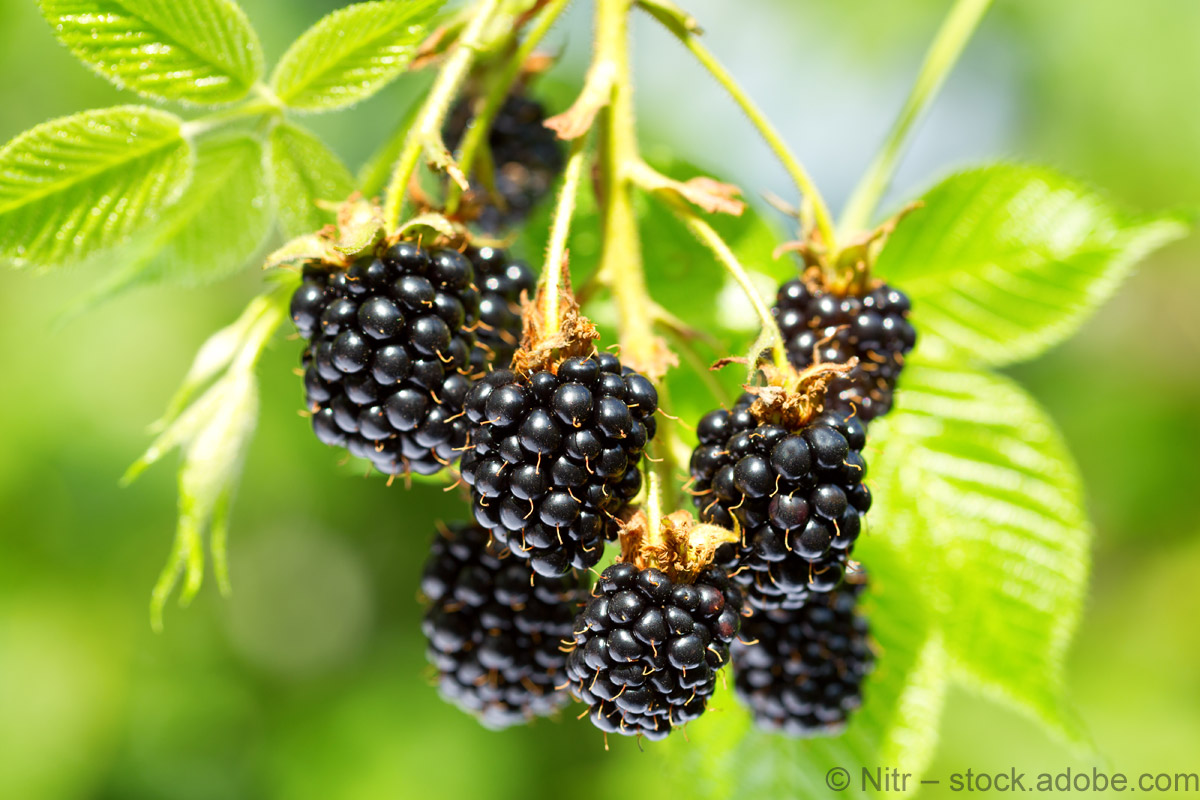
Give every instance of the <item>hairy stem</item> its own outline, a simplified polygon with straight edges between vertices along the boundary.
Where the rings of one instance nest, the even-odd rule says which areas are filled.
[[[850,235],[867,227],[891,181],[907,140],[915,125],[937,94],[991,4],[991,0],[957,0],[932,42],[913,87],[883,145],[852,194],[843,213],[839,227],[842,236]]]
[[[659,193],[655,195],[668,205],[694,236],[712,251],[717,260],[736,281],[751,304],[760,321],[761,331],[756,347],[761,344],[771,347],[773,364],[784,369],[788,364],[782,336],[775,320],[766,302],[753,284],[741,263],[728,245],[714,229],[686,204],[672,197]],[[756,368],[757,352],[750,360],[749,369],[753,372]]]
[[[386,225],[390,231],[398,227],[402,214],[404,198],[421,156],[427,150],[440,146],[441,151],[445,149],[441,141],[441,128],[451,103],[470,70],[488,27],[502,0],[480,0],[454,49],[446,59],[415,121],[406,138],[387,190],[384,212]]]
[[[820,233],[822,244],[831,252],[836,250],[835,230],[828,206],[802,163],[790,149],[780,133],[728,71],[701,42],[699,37],[685,27],[667,25],[667,29],[671,31],[710,73],[740,107],[787,171],[805,203],[802,208],[813,217],[812,223]]]
[[[546,334],[552,336],[559,331],[559,303],[563,272],[567,269],[566,256],[567,243],[586,156],[586,136],[572,142],[572,149],[565,168],[562,185],[556,206],[542,274],[545,302],[544,314]]]
[[[655,307],[648,293],[641,255],[639,233],[633,205],[633,184],[629,173],[641,160],[637,145],[630,65],[628,20],[633,4],[632,0],[597,0],[596,64],[608,63],[612,75],[609,103],[601,113],[599,158],[602,238],[604,246],[599,269],[606,283],[612,289],[618,312],[622,360],[640,370],[651,372],[652,379],[661,376],[660,342],[654,334]],[[672,459],[661,456],[648,471],[649,495],[647,512],[652,520],[644,543],[652,547],[665,545],[661,527],[661,485],[673,485]],[[657,438],[668,441],[671,434],[667,418],[659,430]]]
[[[597,62],[611,64],[612,76],[609,102],[600,116],[600,182],[602,239],[604,246],[599,269],[613,291],[618,311],[622,358],[645,370],[656,362],[652,306],[646,287],[637,222],[633,206],[633,189],[629,174],[630,167],[640,161],[637,144],[628,48],[628,19],[632,0],[597,0]]]
[[[505,66],[503,72],[490,83],[482,105],[462,138],[457,159],[461,169],[469,177],[475,164],[475,158],[490,131],[492,123],[507,98],[525,63],[568,5],[571,0],[551,0],[538,14],[525,37]],[[458,207],[462,194],[461,188],[452,184],[447,197],[447,211],[453,213]]]

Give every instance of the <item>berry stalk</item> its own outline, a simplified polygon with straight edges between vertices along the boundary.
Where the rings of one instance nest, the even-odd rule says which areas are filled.
[[[667,29],[679,39],[739,106],[787,171],[803,199],[802,213],[812,218],[804,220],[806,235],[814,226],[819,233],[823,245],[831,252],[836,251],[836,235],[829,208],[803,164],[790,149],[777,129],[726,69],[702,43],[693,30],[686,26],[678,25],[666,25]],[[656,14],[652,14],[657,19],[662,19]]]
[[[558,333],[560,324],[559,313],[559,301],[563,274],[567,267],[567,243],[586,156],[586,136],[575,140],[565,169],[563,181],[555,211],[541,279],[545,292],[544,316],[546,334],[552,336]]]
[[[761,323],[760,335],[754,344],[749,360],[749,368],[752,376],[757,368],[759,356],[763,349],[770,348],[774,365],[781,369],[787,366],[787,355],[782,336],[773,315],[734,253],[716,231],[687,205],[667,196],[659,195],[692,233],[711,250],[718,261],[737,282],[752,305]]]
[[[451,103],[469,72],[481,47],[489,24],[501,5],[500,0],[481,0],[454,50],[446,60],[406,138],[387,190],[384,211],[385,224],[390,231],[398,227],[402,214],[404,198],[422,153],[428,151],[435,160],[457,171],[441,137],[441,129]]]
[[[991,4],[991,0],[957,0],[932,42],[913,87],[885,142],[852,194],[843,213],[839,226],[840,233],[845,236],[866,228],[892,178],[909,135],[915,125],[937,94]]]

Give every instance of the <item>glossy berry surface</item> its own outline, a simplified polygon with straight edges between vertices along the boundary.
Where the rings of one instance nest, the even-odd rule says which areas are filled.
[[[618,562],[605,570],[593,588],[591,599],[575,621],[574,646],[565,666],[572,694],[590,707],[590,720],[603,731],[658,740],[666,737],[672,728],[701,716],[715,687],[717,671],[729,661],[729,645],[738,635],[742,602],[741,593],[720,570],[711,568],[701,573],[692,584],[675,583],[660,571]]]
[[[830,594],[818,596],[798,609],[757,612],[743,622],[742,632],[732,649],[736,694],[752,711],[756,723],[764,729],[798,737],[837,735],[843,729],[849,715],[862,704],[862,682],[872,669],[874,656],[869,644],[867,619],[855,609],[864,585],[847,582]]]
[[[510,370],[496,370],[477,383],[466,396],[465,411],[471,425],[468,444],[460,465],[463,480],[471,487],[474,517],[517,556],[529,560],[536,573],[553,576],[596,565],[602,553],[604,540],[615,537],[615,517],[642,487],[639,465],[645,447],[656,431],[657,392],[645,377],[622,366],[614,355],[603,353],[590,357],[565,359],[554,372],[540,371],[524,379]]]
[[[475,332],[476,344],[472,352],[470,365],[473,373],[480,374],[489,370],[509,367],[521,337],[522,327],[520,302],[523,292],[532,297],[535,284],[535,277],[529,265],[521,260],[509,258],[504,250],[486,246],[468,248],[466,254],[474,266],[476,284],[480,296],[478,317],[479,323]]]
[[[573,618],[586,594],[573,579],[533,576],[527,563],[511,557],[498,558],[487,531],[475,525],[458,525],[436,535],[422,576],[421,589],[429,604],[423,622],[428,658],[437,671],[439,690],[445,699],[475,716],[488,728],[503,728],[553,713],[569,700],[567,693],[554,688],[564,683],[566,655],[562,649],[571,639]]]
[[[466,439],[467,424],[460,411],[470,385],[475,337],[473,332],[480,312],[480,296],[471,259],[452,249],[423,249],[412,243],[400,242],[375,257],[362,257],[345,270],[315,264],[304,267],[302,283],[291,298],[291,319],[308,343],[303,356],[306,402],[318,440],[328,445],[345,448],[354,456],[369,459],[381,472],[431,474],[456,459]]]
[[[701,419],[697,427],[699,443],[690,460],[693,500],[702,521],[741,531],[742,543],[723,546],[718,556],[745,590],[749,607],[757,609],[797,608],[812,596],[831,591],[839,584],[872,497],[864,484],[866,465],[861,453],[866,441],[864,427],[858,419],[825,412],[797,432],[758,422],[748,411],[754,397],[744,393],[732,410],[715,410]]]
[[[543,106],[535,100],[515,92],[508,97],[494,119],[487,139],[495,170],[495,188],[503,205],[492,202],[481,182],[472,177],[471,194],[484,201],[475,224],[483,231],[495,234],[502,233],[524,221],[538,202],[549,194],[565,162],[562,146],[555,133],[543,125],[546,115]],[[472,122],[474,98],[464,98],[452,108],[443,131],[444,140],[452,151],[458,147],[466,129]]]
[[[896,384],[907,354],[916,342],[916,332],[909,320],[910,302],[905,294],[884,284],[861,296],[837,296],[798,278],[781,285],[773,310],[786,346],[789,361],[800,370],[814,363],[814,353],[822,362],[845,363],[854,356],[859,359],[858,366],[848,374],[834,378],[827,389],[826,409],[854,415],[868,422],[891,409]]]

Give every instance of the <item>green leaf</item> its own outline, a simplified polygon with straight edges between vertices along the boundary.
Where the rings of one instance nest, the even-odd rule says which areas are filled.
[[[278,291],[254,299],[238,321],[214,335],[202,348],[163,420],[167,423],[145,454],[127,471],[122,483],[127,484],[168,453],[178,448],[184,457],[178,474],[179,514],[174,544],[168,561],[151,595],[151,621],[156,630],[161,630],[164,606],[182,576],[185,581],[180,600],[185,606],[201,588],[204,572],[204,538],[209,535],[215,570],[223,591],[229,588],[225,549],[229,508],[258,413],[258,390],[254,369],[263,349],[284,318],[289,291]],[[206,382],[210,385],[199,398],[183,407]]]
[[[206,140],[198,147],[195,178],[189,190],[159,225],[137,244],[137,253],[128,256],[126,273],[132,285],[159,280],[181,285],[197,285],[221,279],[241,269],[261,248],[270,232],[273,213],[262,145],[254,138],[241,134]]]
[[[863,770],[893,765],[915,774],[907,789],[915,791],[921,771],[928,765],[936,740],[946,681],[945,664],[940,638],[931,621],[920,586],[899,554],[880,538],[863,540],[858,552],[871,578],[864,605],[878,653],[876,667],[864,686],[864,706],[854,714],[846,731],[838,737],[799,741],[755,729],[729,692],[718,697],[714,712],[687,726],[687,740],[676,734],[665,744],[673,757],[655,761],[651,769],[661,770],[664,762],[672,765],[672,794],[700,798],[724,798],[735,796],[748,800],[830,796],[825,780],[830,770],[840,767],[850,772],[851,784],[839,796],[896,796],[904,793],[863,790]]]
[[[330,111],[351,105],[372,95],[404,71],[426,33],[426,24],[432,19],[443,0],[386,0],[352,5],[329,14],[306,32],[288,49],[275,69],[271,82],[275,94],[291,108],[314,112]]]
[[[128,106],[86,112],[44,123],[12,140],[0,150],[0,255],[20,266],[59,266],[119,243],[154,221],[187,185],[192,172],[191,150],[180,132],[181,120],[174,115],[144,107]]]
[[[344,201],[354,190],[354,178],[338,157],[316,136],[300,126],[285,122],[276,126],[270,138],[270,160],[273,177],[273,188],[280,225],[286,238],[291,238],[313,232],[335,221],[335,213],[317,206],[317,201],[332,203]]]
[[[57,38],[93,71],[121,88],[126,88],[150,98],[210,105],[234,102],[247,94],[263,72],[263,53],[257,36],[239,5],[227,0],[39,0],[43,15],[53,27]]]
[[[1100,197],[1050,170],[1004,165],[979,168],[951,176],[922,197],[923,207],[902,221],[882,251],[876,268],[879,274],[905,290],[913,300],[913,322],[927,342],[925,351],[938,357],[955,356],[989,364],[1005,364],[1031,358],[1068,337],[1112,293],[1137,261],[1186,233],[1187,227],[1176,219],[1131,220],[1122,216]]]
[[[1084,738],[1064,700],[1063,671],[1066,651],[1079,619],[1087,583],[1091,527],[1085,514],[1080,477],[1053,423],[1024,391],[1006,378],[965,367],[935,366],[916,358],[906,366],[897,407],[887,419],[871,427],[877,457],[871,464],[874,477],[886,487],[877,493],[884,526],[870,525],[911,552],[924,554],[925,573],[950,661],[959,677],[1024,709],[1073,743]]]

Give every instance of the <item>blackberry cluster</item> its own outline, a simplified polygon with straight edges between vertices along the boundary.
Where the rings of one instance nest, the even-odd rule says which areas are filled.
[[[732,648],[736,693],[751,709],[759,727],[793,736],[836,735],[845,725],[848,715],[861,705],[861,684],[873,665],[873,654],[868,641],[868,623],[864,616],[856,612],[856,604],[865,584],[847,582],[834,592],[794,610],[759,611],[743,623],[742,634]]]
[[[487,138],[495,170],[495,188],[503,202],[503,209],[488,201],[483,203],[476,224],[485,232],[497,234],[521,223],[542,198],[549,193],[565,162],[562,146],[555,133],[543,125],[547,115],[539,102],[521,94],[510,94],[497,114]],[[452,109],[443,130],[444,141],[451,150],[456,149],[472,119],[473,97],[460,100]],[[471,193],[481,198],[487,198],[487,191],[472,178]]]
[[[734,578],[746,591],[748,605],[754,609],[799,608],[813,595],[832,591],[841,581],[851,548],[860,533],[861,518],[871,504],[871,494],[862,482],[867,469],[861,451],[865,444],[865,430],[859,419],[825,412],[797,432],[756,420],[749,410],[754,398],[744,393],[732,410],[712,410],[697,425],[699,444],[692,454],[690,469],[694,483],[693,500],[702,521],[735,530],[735,519],[742,532],[741,545],[724,545],[718,559],[734,570]]]
[[[563,575],[572,568],[586,569],[599,562],[605,540],[615,535],[614,517],[642,487],[638,466],[645,446],[656,430],[657,391],[643,375],[622,366],[616,356],[604,352],[588,357],[563,359],[555,372],[544,370],[525,378],[510,370],[496,370],[477,383],[465,397],[465,411],[471,424],[468,447],[460,463],[462,478],[471,487],[474,517],[517,556],[529,560],[534,571],[545,576]]]
[[[858,367],[845,375],[834,378],[828,386],[825,408],[848,415],[855,414],[867,422],[886,413],[892,406],[894,389],[906,355],[915,344],[916,333],[908,318],[911,303],[905,294],[884,284],[862,296],[834,294],[802,279],[796,279],[781,285],[773,311],[785,342],[789,361],[799,370],[814,363],[814,354],[823,362],[846,363],[852,356],[859,359]]]
[[[740,592],[719,569],[708,568],[691,584],[673,582],[659,569],[639,569],[625,562],[607,567],[592,591],[592,598],[575,622],[574,647],[567,660],[566,671],[572,694],[589,705],[592,722],[603,731],[660,740],[669,734],[672,727],[700,717],[715,686],[716,672],[729,660],[729,646],[738,633],[742,600]]]
[[[465,441],[467,425],[461,415],[461,404],[471,386],[469,372],[480,300],[470,259],[452,249],[424,249],[410,242],[401,242],[388,248],[380,257],[364,256],[344,270],[313,263],[303,269],[303,282],[291,298],[291,317],[308,344],[303,354],[305,395],[317,438],[327,445],[347,448],[352,455],[370,460],[381,472],[431,474],[452,461]]]
[[[446,699],[480,719],[488,728],[503,728],[553,713],[568,701],[567,693],[555,689],[562,681],[567,657],[561,648],[571,639],[573,618],[584,594],[573,579],[533,576],[526,562],[497,556],[487,531],[475,525],[459,525],[435,536],[420,585],[429,603],[422,625],[428,644],[427,656],[438,672],[439,690]]]
[[[475,270],[475,282],[480,292],[479,313],[479,325],[476,331],[476,345],[471,354],[470,366],[473,373],[480,374],[493,367],[503,368],[509,366],[520,339],[522,326],[520,302],[522,293],[532,293],[535,285],[535,276],[526,262],[508,257],[505,251],[490,247],[468,248],[466,254],[472,262]]]

